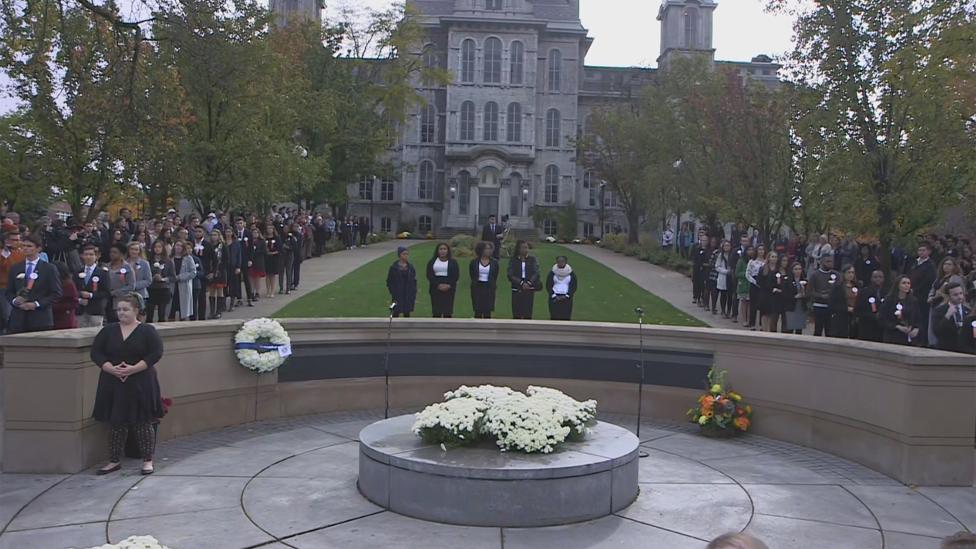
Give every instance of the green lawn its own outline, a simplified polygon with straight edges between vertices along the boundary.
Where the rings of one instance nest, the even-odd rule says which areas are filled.
[[[640,305],[647,311],[645,321],[650,324],[689,326],[705,326],[701,322],[676,309],[668,303],[597,262],[559,245],[536,243],[532,252],[539,260],[545,274],[554,263],[556,255],[565,254],[578,277],[579,285],[575,298],[573,320],[580,320],[633,323],[637,320],[632,310]],[[396,258],[392,252],[374,261],[288,305],[276,313],[277,317],[303,318],[312,317],[386,317],[389,298],[385,284],[388,268]],[[433,252],[436,243],[430,242],[416,245],[410,248],[411,260],[418,272],[418,295],[414,317],[431,317],[431,311],[425,267]],[[470,298],[470,281],[467,269],[469,258],[461,258],[461,279],[455,301],[455,318],[473,318]],[[502,274],[499,279],[496,306],[493,318],[511,318],[511,304],[508,281],[503,279],[509,260],[502,258]],[[549,319],[545,292],[537,292],[533,316],[537,319]]]

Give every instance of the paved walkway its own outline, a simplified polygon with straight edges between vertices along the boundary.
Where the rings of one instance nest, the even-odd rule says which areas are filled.
[[[332,253],[307,260],[301,264],[301,284],[299,289],[287,295],[281,294],[270,299],[262,297],[251,307],[243,306],[223,315],[223,319],[248,319],[271,316],[286,305],[333,282],[364,265],[384,255],[393,253],[400,245],[409,247],[425,241],[411,240],[391,240],[360,248]],[[262,286],[261,290],[262,296],[264,291]]]
[[[651,293],[670,303],[679,310],[713,327],[728,329],[747,330],[742,325],[723,318],[719,315],[713,315],[692,302],[692,286],[691,279],[679,273],[593,245],[566,245],[573,251],[597,261],[640,286]]]
[[[89,547],[135,535],[152,535],[173,549],[292,548],[518,549],[579,548],[703,549],[709,539],[728,531],[747,531],[764,539],[771,549],[936,549],[940,538],[965,529],[976,530],[976,488],[910,488],[859,465],[817,451],[752,435],[732,440],[709,440],[694,433],[692,426],[649,422],[642,425],[642,444],[650,456],[641,460],[639,475],[641,493],[635,504],[612,516],[567,526],[530,529],[473,528],[431,523],[387,512],[364,499],[357,491],[359,430],[382,416],[378,410],[310,416],[256,423],[168,441],[158,447],[155,476],[140,477],[137,462],[127,459],[122,472],[100,478],[91,470],[75,475],[0,475],[0,549]],[[600,418],[633,429],[634,417],[607,415]]]

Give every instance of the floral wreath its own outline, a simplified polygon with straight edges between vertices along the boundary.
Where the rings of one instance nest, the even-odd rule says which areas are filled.
[[[266,318],[258,318],[246,321],[234,337],[234,348],[236,355],[242,366],[259,373],[272,372],[281,366],[291,354],[290,338],[281,324],[275,320]]]

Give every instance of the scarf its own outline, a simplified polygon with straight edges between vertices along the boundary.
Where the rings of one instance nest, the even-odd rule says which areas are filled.
[[[554,276],[558,279],[565,279],[569,277],[573,271],[571,266],[568,264],[564,267],[559,269],[558,265],[554,265],[552,269]]]

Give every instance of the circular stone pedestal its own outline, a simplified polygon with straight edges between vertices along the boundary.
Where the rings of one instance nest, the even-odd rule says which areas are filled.
[[[426,444],[411,431],[415,416],[405,415],[373,423],[361,431],[358,486],[361,493],[372,502],[397,513],[426,520],[462,525],[508,527],[534,527],[564,524],[602,517],[627,507],[638,495],[638,440],[630,431],[599,421],[585,441],[564,443],[552,454],[528,454],[500,451],[491,442],[478,446],[443,450],[437,445]]]

